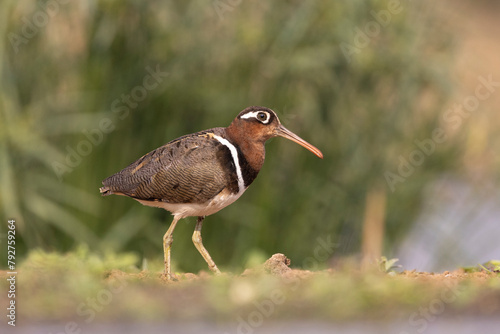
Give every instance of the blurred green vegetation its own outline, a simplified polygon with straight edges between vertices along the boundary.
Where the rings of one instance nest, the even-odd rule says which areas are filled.
[[[400,154],[406,158],[416,148],[414,141],[430,138],[452,88],[448,75],[453,42],[425,2],[401,1],[402,12],[389,16],[391,20],[349,59],[339,47],[343,42],[354,46],[357,32],[365,30],[367,22],[376,22],[371,13],[388,9],[388,2],[380,0],[260,2],[243,1],[221,12],[217,2],[195,1],[100,1],[59,3],[47,12],[40,2],[1,2],[0,34],[5,37],[0,47],[0,200],[2,220],[16,218],[18,258],[35,248],[66,251],[82,243],[97,251],[135,252],[140,259],[162,259],[162,237],[172,219],[167,211],[142,206],[131,199],[115,196],[101,198],[98,190],[102,180],[155,148],[179,136],[212,127],[228,125],[240,110],[251,105],[264,105],[276,111],[284,125],[322,150],[326,158],[321,161],[302,148],[279,138],[268,143],[266,162],[256,181],[238,202],[207,219],[203,231],[204,243],[219,267],[240,271],[252,257],[282,252],[292,259],[292,265],[302,266],[317,244],[317,237],[329,236],[339,244],[333,256],[359,252],[366,193],[382,184],[387,197],[385,255],[392,256],[392,246],[408,229],[418,209],[424,186],[442,173],[454,170],[461,143],[449,139],[391,193],[384,177],[386,171],[397,173]],[[197,271],[207,267],[190,240],[195,221],[192,217],[179,224],[174,235],[173,254],[174,270]],[[153,71],[162,72],[154,88],[143,81]],[[85,152],[85,157],[67,157],[72,150]],[[95,143],[91,143],[85,133],[90,133]],[[137,96],[136,103],[125,95]]]

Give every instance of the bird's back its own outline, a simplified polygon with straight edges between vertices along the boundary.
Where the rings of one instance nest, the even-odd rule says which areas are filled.
[[[238,192],[237,176],[229,149],[213,137],[212,135],[223,136],[224,128],[214,128],[178,138],[148,153],[121,171],[105,179],[100,192],[104,195],[116,194],[128,196],[142,201],[159,201],[169,203],[205,203],[226,188],[233,193]]]

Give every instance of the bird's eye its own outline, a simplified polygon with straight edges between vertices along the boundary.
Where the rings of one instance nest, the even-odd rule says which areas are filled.
[[[240,116],[239,115],[240,119],[256,120],[262,123],[262,124],[266,124],[269,123],[271,116],[269,112],[263,111],[250,111],[245,113]]]

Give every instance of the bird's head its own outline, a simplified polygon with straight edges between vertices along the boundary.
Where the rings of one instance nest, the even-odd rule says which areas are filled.
[[[304,140],[283,126],[274,111],[266,107],[252,106],[241,111],[228,128],[235,140],[249,140],[263,143],[273,137],[281,136],[297,143],[310,151],[320,158],[324,158],[322,152],[317,148]]]

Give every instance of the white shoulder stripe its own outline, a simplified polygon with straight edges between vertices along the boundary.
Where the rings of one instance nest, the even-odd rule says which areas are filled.
[[[229,148],[230,151],[235,165],[238,182],[239,194],[243,193],[245,189],[244,182],[241,169],[239,162],[238,153],[236,147],[227,140],[219,136],[214,134],[214,138],[218,140],[220,143]]]

